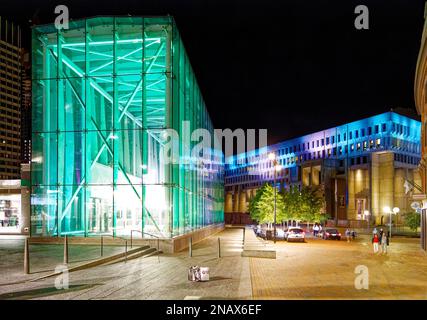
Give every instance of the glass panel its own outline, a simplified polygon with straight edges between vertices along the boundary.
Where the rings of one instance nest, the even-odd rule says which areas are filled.
[[[56,217],[57,211],[57,199],[58,195],[56,186],[41,186],[37,187],[32,187],[31,202],[31,230],[32,236],[52,236],[56,235],[56,226],[57,221]]]
[[[80,185],[85,178],[85,134],[80,131],[59,133],[58,138],[58,180],[60,185]]]
[[[114,191],[114,208],[116,216],[116,235],[123,236],[125,235],[130,236],[131,230],[142,230],[142,185],[132,185],[126,184],[124,185],[117,185]]]
[[[57,118],[58,114],[57,105],[57,80],[34,80],[32,83],[33,94],[32,95],[33,102],[32,107],[32,120],[33,118],[32,131],[35,132],[57,132]]]
[[[87,29],[89,40],[87,44],[88,55],[89,73],[88,71],[89,76],[98,76],[113,75],[114,67],[114,39],[113,35],[114,23],[114,18],[104,17],[87,19]]]
[[[87,227],[88,235],[95,234],[109,234],[113,235],[113,228],[114,224],[113,217],[113,188],[110,186],[103,186],[89,185],[85,188],[86,192],[85,202],[87,221]]]
[[[57,147],[57,134],[53,133],[34,133],[32,136],[32,158],[31,167],[32,185],[56,185],[58,181],[57,177],[58,151]]]
[[[116,137],[112,132],[102,131],[88,131],[86,135],[86,171],[85,169],[86,177],[85,182],[88,184],[109,185],[113,185],[113,144]]]
[[[85,212],[84,208],[85,200],[84,198],[85,194],[84,189],[82,185],[69,185],[67,186],[62,186],[58,188],[58,223],[60,230],[60,235],[70,234],[68,235],[84,236],[85,228]]]

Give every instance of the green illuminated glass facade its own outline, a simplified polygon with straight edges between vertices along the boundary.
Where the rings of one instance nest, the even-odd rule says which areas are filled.
[[[223,155],[219,150],[210,149],[210,161],[202,163],[193,159],[191,151],[197,142],[183,143],[170,138],[167,129],[173,129],[181,135],[185,121],[190,131],[203,128],[213,135],[213,126],[206,109],[193,72],[177,29],[172,17],[97,17],[70,22],[68,30],[58,30],[52,25],[34,27],[32,38],[33,77],[32,174],[31,180],[32,194],[32,236],[49,236],[64,235],[89,236],[102,234],[129,235],[132,229],[168,238],[214,224],[223,222]],[[179,160],[174,162],[167,161],[171,144],[178,150]]]

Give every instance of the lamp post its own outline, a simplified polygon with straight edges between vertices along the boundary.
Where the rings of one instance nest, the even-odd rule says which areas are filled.
[[[389,206],[385,206],[383,209],[383,211],[385,214],[389,214],[390,220],[390,227],[389,225],[390,231],[390,237],[391,235],[391,215],[392,211],[390,207]]]
[[[397,221],[397,215],[400,211],[401,210],[397,207],[394,207],[392,211],[396,216],[396,223]],[[391,237],[391,233],[392,221],[391,214],[390,216],[390,239]]]
[[[389,223],[390,239],[392,235],[392,214],[397,214],[401,211],[400,210],[398,207],[394,207],[392,210],[389,206],[385,206],[383,209],[384,213],[388,213],[389,215]]]
[[[273,164],[274,170],[274,180],[273,184],[274,194],[274,219],[273,234],[273,238],[275,244],[276,242],[276,216],[277,218],[276,211],[276,179],[277,171],[278,173],[281,169],[281,167],[278,162],[276,158],[275,153],[270,153],[268,156],[269,160],[271,160]]]

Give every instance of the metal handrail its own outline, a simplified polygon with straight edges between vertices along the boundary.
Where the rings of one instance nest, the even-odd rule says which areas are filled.
[[[103,255],[103,242],[104,244],[103,238],[106,237],[112,237],[114,239],[118,238],[119,239],[125,241],[125,262],[127,262],[127,244],[128,240],[124,238],[115,236],[113,235],[101,235],[101,258]]]
[[[131,232],[130,244],[132,249],[133,243],[133,232],[137,232],[141,233],[142,237],[145,233],[146,234],[157,239],[157,250],[159,253],[159,245],[160,237],[143,231],[139,230],[135,230],[137,229],[129,231]]]

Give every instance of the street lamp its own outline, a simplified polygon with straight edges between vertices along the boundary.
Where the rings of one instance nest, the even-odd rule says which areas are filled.
[[[274,192],[274,219],[273,234],[274,232],[273,238],[275,244],[276,242],[276,219],[277,215],[276,214],[276,178],[277,172],[279,172],[282,168],[276,158],[275,153],[269,153],[268,158],[272,161],[274,169],[274,180],[273,184]]]
[[[397,207],[394,207],[392,211],[393,211],[393,212],[396,216],[396,227],[397,225],[397,215],[400,211],[401,210]],[[391,237],[391,231],[392,223],[391,214],[390,216],[390,239]]]
[[[389,215],[389,223],[390,239],[392,235],[392,214],[397,214],[401,211],[400,210],[398,207],[394,207],[392,210],[389,206],[385,206],[383,209],[384,213],[388,213]]]

